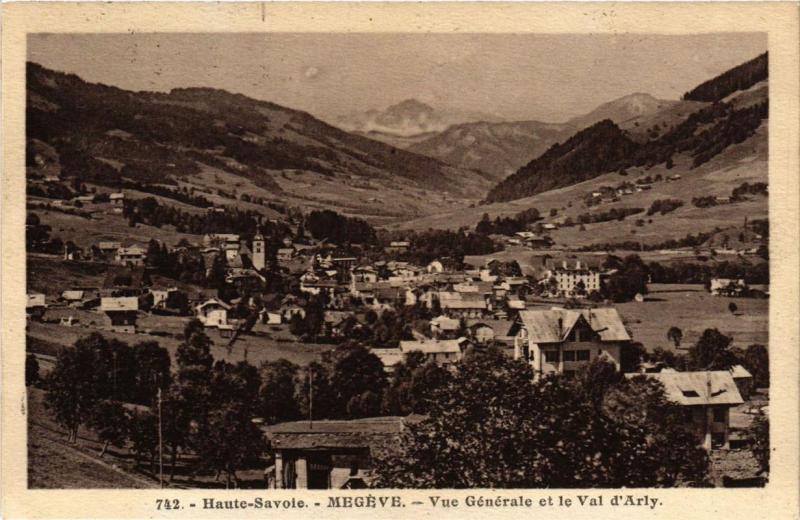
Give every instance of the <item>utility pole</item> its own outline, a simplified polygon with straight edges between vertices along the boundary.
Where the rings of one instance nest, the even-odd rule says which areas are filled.
[[[117,369],[117,351],[115,350],[112,355],[113,357],[113,391],[112,395],[114,400],[116,400],[117,378],[117,373],[116,375]]]
[[[313,369],[309,364],[309,428],[313,430]]]
[[[163,488],[163,453],[162,430],[162,393],[161,388],[159,385],[157,397],[158,401],[158,431],[159,453],[159,478],[160,488]]]

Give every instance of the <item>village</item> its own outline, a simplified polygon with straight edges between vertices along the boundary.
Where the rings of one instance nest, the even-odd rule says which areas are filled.
[[[771,212],[769,62],[765,35],[669,35],[459,34],[350,33],[187,34],[126,33],[112,46],[108,34],[29,35],[25,77],[25,211],[14,222],[24,223],[24,305],[27,478],[28,488],[260,489],[264,491],[298,489],[612,489],[765,487],[770,480],[770,368],[788,363],[769,354],[773,337],[770,262],[784,251],[770,242]],[[22,302],[8,312],[23,326]],[[108,60],[87,59],[102,49]]]
[[[58,349],[93,332],[130,342],[154,338],[175,358],[188,323],[195,321],[212,344],[211,356],[228,362],[275,363],[284,358],[299,366],[316,362],[339,345],[359,345],[378,360],[388,382],[406,370],[409,358],[452,372],[474,353],[491,349],[526,365],[534,382],[553,376],[573,379],[602,361],[627,378],[645,376],[662,384],[667,399],[685,409],[685,423],[716,466],[716,485],[754,482],[762,478],[757,464],[746,456],[754,442],[750,425],[767,410],[764,368],[766,350],[758,345],[721,363],[712,354],[706,371],[687,366],[660,345],[643,345],[633,331],[643,322],[633,323],[623,309],[649,306],[647,295],[652,279],[636,280],[630,265],[599,255],[578,255],[555,247],[547,232],[551,224],[534,224],[529,230],[495,238],[501,248],[527,252],[528,263],[488,259],[475,266],[448,255],[423,261],[414,252],[413,236],[342,245],[303,230],[302,225],[284,226],[262,221],[252,233],[204,233],[195,243],[185,239],[173,244],[102,240],[83,248],[63,243],[63,253],[29,253],[29,261],[69,265],[71,271],[95,272],[96,284],[81,282],[27,294],[28,342],[42,379],[57,362]],[[370,487],[370,454],[376,445],[421,420],[419,415],[381,416],[381,406],[365,406],[353,419],[332,419],[319,407],[294,421],[271,423],[258,417],[272,463],[264,474],[267,488],[304,488]],[[769,297],[766,286],[746,284],[744,278],[712,278],[690,297],[726,303],[729,312]],[[99,201],[99,210],[117,216],[136,211],[121,191],[78,201],[84,210]],[[658,332],[678,349],[683,334],[679,324]],[[48,238],[37,215],[28,218],[28,236]],[[179,271],[190,265],[195,272],[189,277]],[[633,286],[619,289],[620,279],[628,280]]]

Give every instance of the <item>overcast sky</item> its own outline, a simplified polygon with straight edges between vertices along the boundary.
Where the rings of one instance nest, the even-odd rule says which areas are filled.
[[[645,92],[664,99],[675,99],[700,83],[767,50],[766,34],[718,34],[687,36],[619,35],[355,34],[308,33],[218,34],[45,34],[29,36],[28,58],[49,68],[75,73],[87,80],[118,86],[125,89],[167,91],[175,87],[200,86],[221,88],[309,112],[322,118],[374,108],[380,109],[407,98],[416,98],[433,106],[493,114],[509,120],[534,119],[557,122],[589,111],[599,104],[635,92]]]

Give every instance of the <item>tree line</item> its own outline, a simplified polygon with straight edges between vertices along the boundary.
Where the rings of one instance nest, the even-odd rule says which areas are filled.
[[[304,222],[305,228],[313,238],[320,240],[324,239],[337,244],[349,243],[362,244],[373,244],[376,239],[376,233],[373,227],[363,219],[341,215],[334,211],[328,210],[314,210],[307,215]]]
[[[768,117],[768,101],[742,108],[720,101],[692,113],[682,122],[644,143],[635,142],[611,120],[603,120],[579,132],[562,144],[555,144],[543,154],[518,170],[491,189],[486,198],[486,202],[499,202],[517,199],[591,179],[605,173],[616,171],[624,172],[629,167],[651,167],[664,162],[671,168],[673,155],[677,153],[688,153],[693,159],[692,168],[698,167],[723,151],[729,146],[743,141],[753,135],[763,120]]]
[[[702,335],[695,344],[690,347],[686,353],[678,353],[674,351],[658,347],[644,357],[649,361],[662,363],[666,366],[682,371],[727,370],[736,365],[742,365],[752,374],[755,388],[766,388],[770,386],[769,357],[767,348],[760,344],[752,344],[744,349],[733,346],[733,337],[721,333],[717,328],[704,330]],[[667,332],[666,338],[676,346],[680,348],[684,333],[677,327],[672,326]]]
[[[542,219],[538,208],[530,208],[519,212],[509,217],[496,216],[493,222],[486,212],[476,226],[475,231],[480,234],[487,235],[493,234],[512,235],[519,232],[528,230],[529,225]]]
[[[765,52],[757,57],[731,69],[699,85],[690,91],[685,93],[683,97],[684,100],[714,102],[722,100],[730,94],[738,90],[745,90],[759,82],[768,79],[768,53]]]
[[[686,425],[680,406],[667,402],[661,384],[642,376],[629,379],[618,373],[613,365],[604,361],[593,362],[572,379],[562,376],[549,376],[533,382],[530,368],[493,348],[466,357],[430,395],[425,418],[419,423],[410,423],[398,439],[383,446],[376,456],[376,487],[407,488],[553,488],[701,486],[708,482],[708,457]]]
[[[75,443],[80,427],[91,429],[104,444],[101,457],[109,445],[128,448],[134,453],[137,465],[149,462],[151,471],[158,451],[158,408],[160,395],[162,430],[165,449],[169,458],[169,477],[174,478],[179,452],[196,454],[190,472],[209,471],[225,475],[227,485],[238,485],[236,471],[259,463],[265,449],[261,433],[251,420],[261,416],[267,424],[303,419],[346,419],[391,414],[423,413],[429,404],[430,390],[447,379],[446,371],[432,363],[426,363],[423,354],[412,355],[397,367],[396,376],[389,382],[381,361],[364,347],[350,342],[324,354],[320,360],[301,367],[283,359],[255,367],[245,362],[234,364],[214,360],[211,353],[213,344],[197,320],[192,320],[186,326],[172,366],[168,351],[151,340],[131,345],[94,333],[59,351],[54,368],[40,383],[46,390],[45,403],[56,421],[66,429],[69,440]],[[25,365],[29,385],[39,381],[35,358],[29,358]]]

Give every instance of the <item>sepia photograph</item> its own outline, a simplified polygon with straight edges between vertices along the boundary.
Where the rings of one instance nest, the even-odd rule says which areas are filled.
[[[30,489],[154,488],[349,489],[764,487],[770,476],[770,379],[769,61],[767,33],[644,34],[162,33],[40,33],[27,35],[25,75],[25,188],[27,484]]]

